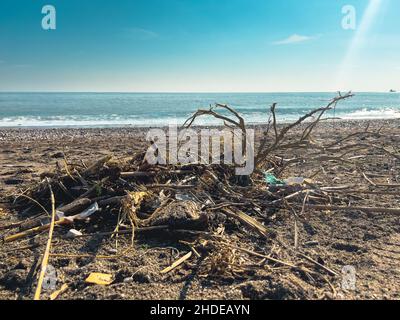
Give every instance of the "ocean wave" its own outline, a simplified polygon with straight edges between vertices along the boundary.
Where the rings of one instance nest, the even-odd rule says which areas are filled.
[[[337,115],[341,118],[347,120],[365,120],[372,119],[370,120],[377,119],[400,119],[400,110],[391,108],[378,109],[374,110],[369,110],[365,108],[363,109],[354,111],[350,113],[346,114],[343,114]]]
[[[182,125],[187,118],[137,118],[135,117],[131,118],[121,117],[103,118],[87,117],[83,118],[78,116],[76,117],[56,117],[52,118],[32,117],[19,116],[21,117],[14,117],[0,118],[0,127],[12,128],[49,127],[57,128],[68,127],[127,127],[131,126],[138,127],[153,127],[166,126],[170,124],[175,124]]]
[[[173,124],[182,125],[191,114],[174,116],[171,114],[155,117],[142,117],[135,115],[126,116],[115,114],[106,115],[105,114],[94,116],[82,116],[78,115],[58,116],[14,116],[0,118],[0,127],[6,127],[10,128],[21,127],[56,127],[54,128],[64,127],[158,127],[166,126]],[[338,110],[335,116],[342,119],[347,120],[392,119],[400,119],[400,110],[392,108],[370,109],[365,108],[352,111]],[[241,112],[247,124],[262,124],[268,121],[268,112],[249,112],[251,113]],[[213,126],[222,125],[223,122],[210,116],[196,118],[195,125]],[[278,122],[290,122],[295,121],[303,115],[300,111],[298,114],[290,113],[283,113],[279,115]],[[330,113],[325,116],[334,116]]]

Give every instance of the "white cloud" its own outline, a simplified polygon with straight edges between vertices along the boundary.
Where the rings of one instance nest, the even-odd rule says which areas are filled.
[[[297,43],[308,41],[316,38],[312,36],[298,35],[300,34],[294,34],[285,39],[274,42],[272,43],[275,45],[281,45]]]

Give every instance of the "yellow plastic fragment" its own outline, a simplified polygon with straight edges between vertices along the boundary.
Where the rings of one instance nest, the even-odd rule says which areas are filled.
[[[87,283],[101,285],[110,285],[113,281],[112,275],[111,274],[97,273],[91,273],[85,281]]]

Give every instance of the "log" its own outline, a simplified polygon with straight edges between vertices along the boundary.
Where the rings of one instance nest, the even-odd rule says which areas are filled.
[[[118,204],[127,196],[115,196],[117,197],[106,198],[108,199],[100,200],[98,203],[100,207],[101,207],[114,204]]]
[[[83,171],[82,177],[85,177],[90,175],[96,172],[97,171],[107,163],[113,156],[114,155],[108,155],[104,157],[96,162],[91,166],[84,172]]]
[[[73,213],[79,212],[87,208],[92,202],[90,199],[86,198],[80,198],[82,199],[78,199],[64,206],[58,208],[57,211],[63,212],[65,215]]]

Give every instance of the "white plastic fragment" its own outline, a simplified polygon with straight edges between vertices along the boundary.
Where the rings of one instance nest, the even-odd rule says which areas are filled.
[[[66,235],[67,238],[74,238],[84,235],[79,231],[74,229],[70,229]]]
[[[194,201],[195,199],[190,195],[181,193],[177,193],[175,196],[176,200],[183,201]]]
[[[99,210],[99,207],[97,202],[96,202],[87,209],[81,213],[75,216],[75,219],[82,220],[84,220],[88,218],[93,214]]]

